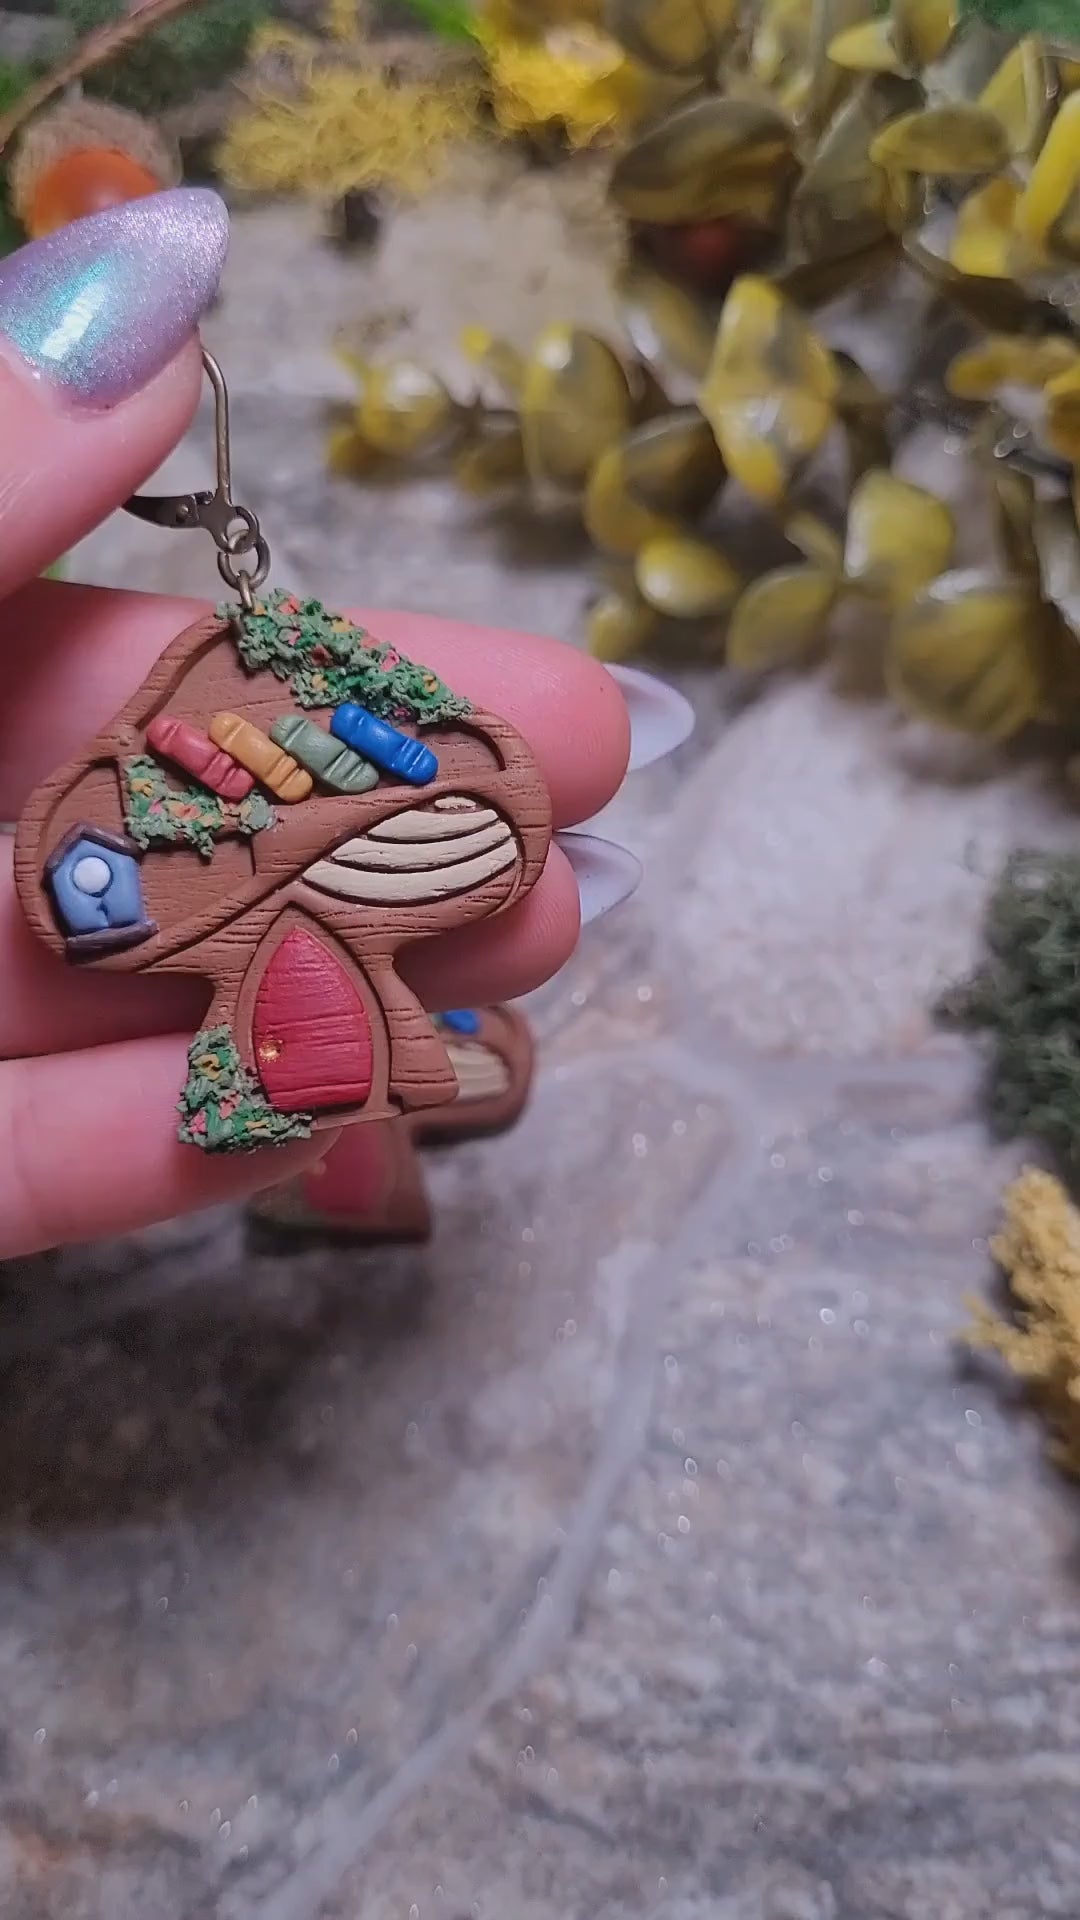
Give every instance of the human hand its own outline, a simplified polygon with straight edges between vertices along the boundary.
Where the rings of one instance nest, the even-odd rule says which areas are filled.
[[[217,286],[228,240],[225,209],[213,193],[183,189],[128,204],[52,235],[0,263],[0,819],[14,820],[36,782],[69,756],[124,703],[169,640],[200,611],[192,601],[41,580],[41,572],[140,487],[184,435],[197,405],[202,367],[195,329]],[[208,999],[193,982],[167,977],[81,972],[46,953],[26,928],[14,891],[10,837],[0,855],[0,1257],[136,1228],[183,1211],[241,1197],[296,1173],[326,1151],[329,1135],[250,1155],[208,1157],[177,1143],[175,1101],[184,1076],[187,1039],[200,1023]],[[557,830],[588,819],[611,799],[627,769],[631,715],[642,765],[685,731],[679,699],[639,673],[613,675],[572,648],[547,640],[405,614],[359,614],[375,631],[425,662],[480,705],[507,718],[528,740],[547,781]],[[401,971],[430,1008],[482,1004],[522,994],[550,977],[571,955],[580,924],[633,891],[639,873],[632,855],[594,838],[568,836],[554,845],[534,891],[502,916],[429,941],[403,957]]]

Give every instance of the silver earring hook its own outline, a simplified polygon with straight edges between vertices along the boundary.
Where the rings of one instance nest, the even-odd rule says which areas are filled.
[[[220,366],[214,357],[203,348],[202,362],[214,394],[215,412],[216,486],[212,489],[167,496],[134,495],[124,503],[124,510],[148,523],[175,531],[195,527],[209,532],[218,548],[217,565],[224,581],[239,594],[246,612],[253,608],[253,590],[267,578],[271,555],[255,512],[233,501],[231,486],[231,453],[228,390]],[[236,564],[244,556],[252,555],[255,563],[249,567]]]

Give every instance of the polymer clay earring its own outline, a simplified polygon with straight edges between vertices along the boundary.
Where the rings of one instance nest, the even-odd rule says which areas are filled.
[[[258,1226],[361,1245],[422,1242],[430,1238],[433,1222],[420,1150],[500,1134],[514,1125],[525,1107],[532,1081],[534,1048],[525,1015],[508,1005],[434,1015],[434,1024],[444,1038],[459,1090],[447,1105],[406,1114],[363,1130],[346,1129],[317,1166],[283,1184],[263,1191],[249,1203],[250,1219]]]
[[[232,501],[227,391],[217,362],[203,354],[217,405],[217,486],[209,492],[127,502],[128,510],[160,526],[207,529],[216,541],[219,571],[238,597],[180,632],[115,719],[31,796],[16,835],[16,878],[23,908],[34,931],[54,953],[81,967],[200,976],[213,984],[207,1026],[193,1039],[180,1106],[180,1139],[208,1151],[244,1150],[361,1120],[382,1121],[447,1104],[459,1091],[446,1040],[396,973],[395,956],[404,944],[503,911],[539,878],[551,836],[550,802],[529,748],[510,724],[471,705],[434,674],[313,599],[259,591],[269,571],[269,552],[254,513]]]

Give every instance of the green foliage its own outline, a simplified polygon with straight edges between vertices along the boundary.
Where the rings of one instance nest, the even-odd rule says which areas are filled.
[[[201,1031],[194,1038],[188,1052],[189,1071],[178,1105],[181,1120],[179,1140],[212,1152],[251,1151],[258,1147],[311,1136],[311,1116],[306,1114],[278,1114],[268,1103],[253,1074],[244,1066],[229,1028],[224,1026]]]
[[[1034,32],[1080,42],[1080,0],[966,0],[964,10],[1007,32],[1018,35]]]
[[[242,661],[251,672],[266,668],[288,684],[295,699],[302,707],[326,707],[356,700],[381,717],[430,725],[468,715],[471,704],[451,691],[433,672],[406,659],[394,648],[377,641],[343,617],[332,614],[317,600],[300,601],[282,590],[275,590],[249,614],[228,603],[217,610],[233,624]]]
[[[471,8],[465,5],[459,4],[459,0],[405,0],[406,5],[429,30],[443,38],[460,43],[476,43],[475,16]]]
[[[5,113],[15,105],[33,77],[32,71],[28,66],[0,58],[0,113]]]
[[[15,105],[33,77],[30,67],[0,59],[0,114],[4,114]],[[0,259],[24,243],[26,236],[18,220],[8,204],[4,174],[0,165]]]
[[[985,1036],[988,1050],[987,1110],[996,1129],[1006,1139],[1023,1134],[1046,1142],[1055,1152],[1075,1162],[1080,1153],[1080,854],[1019,850],[1011,855],[989,905],[984,933],[986,957],[969,978],[950,989],[939,1003],[938,1014],[948,1025]]]
[[[121,55],[85,77],[85,89],[136,111],[152,114],[183,103],[201,90],[220,86],[244,60],[252,32],[271,12],[270,0],[208,0],[147,35]],[[57,0],[57,11],[70,25],[76,38],[123,16],[128,10],[121,0]]]
[[[132,839],[144,850],[155,845],[188,844],[208,860],[212,856],[215,840],[230,832],[249,836],[275,824],[275,813],[257,787],[240,803],[227,802],[197,783],[179,787],[173,785],[159,763],[147,754],[128,759],[123,770],[126,789],[125,828]]]
[[[21,226],[9,208],[3,196],[3,184],[0,180],[0,259],[24,244],[26,236]]]

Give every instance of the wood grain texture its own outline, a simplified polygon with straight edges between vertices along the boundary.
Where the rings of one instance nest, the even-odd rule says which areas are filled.
[[[316,1127],[445,1105],[457,1086],[442,1040],[393,967],[395,954],[407,943],[502,911],[536,884],[551,840],[550,802],[533,758],[521,736],[501,718],[476,710],[465,719],[423,730],[423,740],[437,753],[440,769],[419,803],[416,788],[386,777],[364,794],[315,791],[307,801],[282,809],[273,828],[249,838],[222,838],[207,862],[187,847],[153,847],[140,860],[145,910],[158,929],[142,946],[94,962],[112,972],[161,971],[192,975],[212,981],[215,997],[206,1023],[230,1026],[245,1063],[258,1072],[250,1030],[257,982],[278,938],[298,921],[331,939],[354,967],[357,988],[375,1004],[373,1081],[367,1104],[314,1119]],[[54,954],[66,953],[43,880],[44,862],[65,831],[82,820],[112,831],[123,831],[122,763],[145,750],[147,727],[164,711],[208,735],[215,714],[232,712],[267,735],[277,719],[304,716],[285,685],[268,671],[250,673],[241,665],[229,626],[210,614],[178,634],[117,718],[35,791],[20,822],[15,851],[16,884],[29,924]],[[437,823],[432,840],[460,838],[465,819],[482,830],[502,822],[508,831],[508,858],[497,872],[480,871],[460,893],[394,902],[343,899],[310,883],[304,873],[359,838],[387,846],[416,841],[416,814]]]

